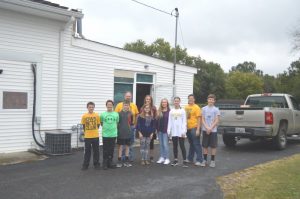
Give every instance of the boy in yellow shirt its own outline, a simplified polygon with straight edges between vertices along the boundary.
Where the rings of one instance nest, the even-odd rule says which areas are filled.
[[[100,118],[98,114],[94,112],[95,104],[92,102],[88,102],[87,105],[88,112],[83,115],[81,121],[82,126],[83,124],[84,134],[84,140],[85,144],[84,151],[84,162],[83,160],[82,170],[87,170],[89,165],[91,154],[92,149],[93,151],[93,160],[94,168],[96,169],[100,169],[99,156],[99,134],[98,130],[100,125]]]
[[[187,118],[187,134],[186,134],[190,145],[187,162],[189,162],[193,163],[194,161],[194,154],[196,154],[196,160],[195,165],[198,166],[205,166],[202,155],[202,150],[200,142],[200,136],[201,118],[202,116],[200,107],[196,104],[195,103],[195,98],[193,94],[188,95],[188,105],[184,107],[186,112]]]

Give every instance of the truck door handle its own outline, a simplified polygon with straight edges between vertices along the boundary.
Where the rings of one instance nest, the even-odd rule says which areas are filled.
[[[244,113],[244,111],[236,111],[236,115],[243,115]]]

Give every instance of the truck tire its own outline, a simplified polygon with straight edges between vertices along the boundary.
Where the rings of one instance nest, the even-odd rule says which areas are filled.
[[[286,130],[287,132],[287,127],[286,123],[281,123],[279,127],[278,132],[276,136],[276,137],[273,138],[273,142],[275,149],[280,150],[282,150],[286,148],[287,141]]]
[[[235,146],[237,142],[234,136],[223,134],[223,140],[224,144],[228,147],[234,147]]]

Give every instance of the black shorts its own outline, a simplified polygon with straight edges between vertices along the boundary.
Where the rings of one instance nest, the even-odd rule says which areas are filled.
[[[122,138],[117,138],[117,144],[120,145],[125,145],[130,146],[131,144],[131,139],[129,138],[124,139]]]
[[[217,146],[218,141],[217,137],[217,133],[210,133],[209,135],[205,132],[207,131],[203,131],[202,143],[202,147],[206,148],[210,147],[212,148],[216,148]]]

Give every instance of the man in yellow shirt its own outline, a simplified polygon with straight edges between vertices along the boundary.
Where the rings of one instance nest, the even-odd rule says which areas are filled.
[[[200,142],[200,136],[201,118],[202,116],[200,107],[196,104],[195,103],[195,98],[193,94],[188,95],[188,104],[185,108],[187,119],[187,132],[186,134],[190,145],[187,162],[189,162],[193,163],[194,161],[194,155],[196,152],[196,160],[195,165],[198,166],[205,166],[205,164],[203,161],[202,152],[202,148]]]
[[[131,127],[131,141],[129,151],[129,157],[130,161],[133,161],[133,146],[135,139],[135,128],[137,120],[137,117],[139,113],[138,109],[136,105],[137,104],[132,103],[132,93],[128,91],[124,94],[124,101],[129,102],[130,104],[130,110],[132,114],[133,120],[133,125]],[[121,112],[123,108],[123,102],[119,102],[121,103],[118,103],[115,109],[115,112]],[[125,158],[124,156],[123,158]]]
[[[82,126],[83,124],[84,134],[84,140],[85,144],[84,151],[84,161],[82,166],[82,170],[87,170],[90,162],[91,152],[92,149],[93,151],[93,161],[95,169],[100,169],[99,156],[99,134],[98,130],[100,125],[100,118],[98,114],[94,112],[95,104],[92,102],[88,102],[87,105],[88,112],[83,115],[81,121]]]

